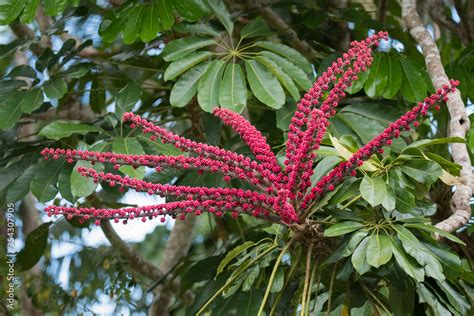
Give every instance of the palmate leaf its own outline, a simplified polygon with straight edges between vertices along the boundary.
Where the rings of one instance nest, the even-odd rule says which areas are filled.
[[[161,55],[165,61],[169,62],[177,60],[195,51],[200,48],[215,44],[216,43],[214,39],[207,37],[187,37],[185,38],[177,39],[170,42],[166,45],[161,54]]]
[[[198,20],[202,15],[206,13],[206,8],[196,1],[182,0],[154,0],[147,2],[129,2],[123,6],[110,17],[102,22],[101,31],[102,38],[104,42],[109,43],[113,42],[121,32],[123,35],[123,40],[125,44],[131,44],[139,38],[144,42],[148,42],[152,40],[157,36],[159,32],[170,30],[175,23],[174,10],[178,11],[181,17],[193,21]],[[68,2],[65,0],[49,0],[52,1],[63,1]],[[55,16],[58,12],[52,12]]]
[[[221,82],[225,67],[225,62],[221,60],[214,60],[210,65],[202,77],[199,81],[198,88],[198,101],[201,108],[206,112],[210,112],[219,105],[219,91],[221,84]]]
[[[367,247],[367,263],[376,268],[380,267],[382,265],[386,264],[392,257],[392,250],[390,241],[389,237],[383,234],[378,234],[378,233],[369,237],[369,241]]]
[[[266,41],[259,41],[254,44],[259,47],[273,52],[291,61],[304,71],[306,73],[310,73],[312,70],[311,64],[307,61],[305,57],[299,53],[299,52],[292,48],[283,44]]]
[[[200,51],[198,52],[192,53],[171,63],[167,68],[164,74],[164,80],[166,81],[174,79],[194,66],[208,59],[214,55],[210,52],[204,51]]]
[[[367,80],[365,81],[364,90],[369,97],[374,97],[382,94],[386,86],[388,81],[387,72],[387,66],[385,54],[376,54],[372,65],[367,75]]]
[[[297,66],[288,59],[269,51],[262,51],[260,54],[271,59],[289,75],[299,87],[305,91],[311,88],[311,82],[306,74],[303,69]]]
[[[228,33],[228,34],[232,34],[234,26],[234,24],[224,2],[219,0],[206,0],[206,2],[211,9],[215,15],[224,26]]]
[[[219,89],[219,103],[221,107],[227,108],[233,110],[234,112],[241,113],[245,107],[247,103],[247,89],[245,79],[240,65],[236,63],[229,63],[226,67],[221,85]]]
[[[267,57],[263,56],[258,56],[254,58],[267,67],[273,74],[278,80],[281,84],[290,94],[293,99],[297,101],[299,100],[300,96],[298,89],[291,78],[272,60]]]
[[[285,95],[283,89],[277,79],[273,76],[271,72],[267,69],[260,63],[255,60],[249,60],[245,62],[247,76],[251,90],[257,99],[270,107],[277,109],[281,108],[285,102]]]
[[[182,107],[186,106],[196,93],[197,91],[199,81],[208,68],[211,62],[205,62],[188,70],[175,84],[174,84],[170,94],[170,105],[177,107]]]

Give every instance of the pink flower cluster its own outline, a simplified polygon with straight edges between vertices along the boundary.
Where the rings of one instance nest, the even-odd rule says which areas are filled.
[[[125,113],[122,121],[130,123],[130,127],[140,129],[154,141],[158,139],[163,143],[171,144],[187,153],[179,156],[131,155],[80,150],[47,148],[41,152],[45,159],[65,159],[69,164],[82,159],[93,163],[111,163],[117,171],[113,173],[99,172],[92,168],[76,168],[81,175],[112,186],[118,186],[122,192],[127,188],[172,199],[171,202],[143,207],[132,207],[115,210],[107,209],[65,207],[52,205],[46,208],[48,215],[63,215],[70,219],[77,216],[81,222],[94,217],[98,225],[101,219],[112,219],[117,222],[140,218],[144,221],[157,217],[164,221],[166,215],[185,220],[187,214],[199,215],[206,211],[221,216],[228,212],[232,217],[246,214],[285,224],[297,223],[326,193],[333,190],[348,176],[356,176],[359,167],[374,154],[383,152],[383,147],[391,145],[393,139],[399,137],[401,131],[409,130],[411,125],[417,127],[419,118],[426,115],[431,106],[438,110],[437,102],[447,100],[448,93],[454,91],[459,82],[450,80],[450,85],[446,85],[388,126],[383,132],[357,151],[346,161],[342,162],[313,186],[311,182],[316,154],[336,107],[360,72],[365,72],[372,62],[372,46],[377,47],[381,39],[387,38],[387,33],[379,32],[360,42],[352,42],[349,51],[335,61],[317,80],[312,88],[306,93],[298,104],[290,125],[284,166],[280,166],[265,137],[242,116],[227,109],[215,109],[214,114],[236,131],[247,144],[254,155],[254,159],[214,146],[198,142],[179,136],[132,113]],[[248,182],[254,189],[244,189],[216,187],[197,187],[166,184],[157,184],[121,175],[119,169],[123,164],[136,168],[144,166],[159,172],[164,168],[195,169],[199,173],[208,172],[221,174],[226,182],[236,179]],[[329,90],[327,96],[323,98],[324,93]]]

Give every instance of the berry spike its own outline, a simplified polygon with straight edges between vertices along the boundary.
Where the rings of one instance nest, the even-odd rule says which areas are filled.
[[[426,116],[428,111],[432,105],[435,109],[439,109],[436,103],[442,101],[447,101],[447,94],[454,89],[460,82],[451,80],[449,85],[444,85],[442,89],[438,89],[436,93],[428,97],[422,102],[420,102],[414,107],[388,126],[383,132],[353,154],[348,161],[343,161],[319,181],[306,196],[301,206],[303,210],[312,205],[327,192],[334,190],[335,186],[341,182],[347,175],[355,175],[354,171],[374,154],[381,151],[384,146],[388,146],[392,144],[392,139],[399,137],[401,131],[410,129],[410,124],[418,125],[416,120],[422,116]]]
[[[235,200],[245,199],[250,203],[261,206],[271,207],[275,202],[275,198],[254,191],[232,188],[201,187],[197,186],[196,187],[164,184],[157,184],[129,177],[123,177],[117,174],[98,172],[91,168],[80,167],[76,170],[83,176],[93,178],[94,182],[105,181],[112,187],[118,185],[135,189],[138,192],[147,192],[151,195],[157,195],[165,197],[174,197],[190,199],[212,199]]]
[[[230,110],[221,108],[216,108],[213,113],[216,116],[225,124],[231,126],[242,138],[247,144],[255,156],[257,161],[260,161],[264,167],[270,170],[279,176],[281,176],[282,170],[277,161],[275,156],[267,142],[265,137],[249,122],[242,116]]]
[[[219,217],[229,212],[234,217],[243,214],[247,214],[259,218],[264,218],[274,222],[280,222],[279,217],[271,213],[267,210],[247,203],[233,202],[209,199],[211,200],[196,200],[176,201],[153,205],[138,207],[131,207],[119,209],[76,208],[70,207],[54,206],[54,205],[46,207],[45,211],[48,216],[54,216],[63,215],[69,220],[76,216],[83,221],[91,218],[102,219],[109,219],[118,222],[121,220],[126,223],[130,220],[142,218],[142,221],[159,217],[164,221],[166,216],[170,216],[176,219],[184,220],[188,214],[199,215],[206,211]]]
[[[226,164],[220,161],[207,158],[180,156],[139,155],[118,154],[107,152],[92,152],[84,150],[59,149],[49,148],[44,148],[41,153],[46,159],[50,158],[55,159],[63,158],[69,163],[79,160],[89,161],[93,163],[110,163],[114,165],[114,169],[118,170],[121,165],[129,165],[135,168],[142,166],[153,168],[158,172],[168,167],[185,170],[190,169],[196,169],[201,172],[222,173],[225,177],[229,177],[246,181],[253,185],[257,185],[261,183],[270,185],[271,184],[256,171],[248,171],[241,168]]]
[[[378,46],[378,41],[388,36],[387,32],[379,32],[364,40],[360,41],[355,41],[351,43],[351,49],[329,67],[327,71],[321,74],[313,86],[303,97],[298,104],[289,128],[286,152],[285,166],[291,165],[295,159],[296,152],[303,137],[307,121],[312,107],[318,104],[324,92],[328,90],[331,82],[338,81],[320,108],[329,117],[335,113],[334,109],[337,105],[340,99],[345,96],[344,90],[351,85],[352,81],[358,79],[357,74],[361,72],[365,72],[370,65],[373,59],[371,55],[371,51],[370,46]],[[338,80],[337,78],[338,74],[342,77]]]
[[[261,173],[263,177],[267,178],[272,183],[276,183],[279,179],[277,175],[272,171],[265,168],[249,158],[239,154],[214,146],[198,142],[179,136],[144,119],[139,116],[129,112],[128,112],[123,115],[123,121],[131,122],[130,126],[133,128],[136,127],[140,127],[144,133],[152,133],[151,139],[155,140],[157,137],[161,139],[163,143],[169,143],[174,145],[175,147],[187,152],[196,154],[200,157],[205,157],[221,161],[226,164],[241,168],[249,171],[256,170]]]
[[[311,118],[308,124],[308,127],[303,136],[302,141],[296,153],[295,159],[295,163],[287,167],[289,175],[288,177],[287,188],[291,192],[290,197],[294,200],[298,191],[303,192],[311,185],[310,180],[313,170],[313,162],[316,155],[314,151],[318,149],[326,130],[326,128],[329,124],[324,113],[317,109],[312,109]]]

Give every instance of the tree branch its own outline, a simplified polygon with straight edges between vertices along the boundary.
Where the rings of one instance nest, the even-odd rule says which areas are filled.
[[[143,258],[136,250],[125,243],[116,232],[108,220],[102,220],[100,226],[104,234],[111,244],[114,249],[119,252],[122,258],[126,260],[132,269],[142,275],[156,281],[163,276],[162,272],[155,266]]]
[[[169,272],[177,263],[179,260],[187,254],[191,245],[192,238],[196,216],[190,216],[185,220],[177,220],[170,234],[163,258],[163,260],[160,268],[165,273]],[[161,315],[159,316],[169,315],[169,307],[172,300],[179,287],[179,280],[174,279],[163,287],[159,287],[154,290],[154,299],[148,312],[148,316]]]
[[[430,10],[429,11],[431,16],[436,23],[443,25],[447,28],[454,34],[458,36],[465,46],[469,46],[469,39],[463,28],[445,15],[443,11],[444,5],[443,1],[437,0],[433,0],[429,2],[429,6]]]
[[[291,46],[298,51],[303,55],[310,60],[313,60],[317,58],[323,58],[324,56],[317,51],[312,48],[306,41],[299,39],[299,38],[295,30],[288,25],[273,9],[266,4],[260,4],[259,8],[262,16],[268,25],[272,28],[276,30],[283,36],[287,39]]]
[[[443,67],[438,49],[435,42],[421,21],[420,17],[416,9],[416,0],[402,0],[402,17],[412,36],[421,47],[424,56],[427,69],[435,90],[441,88],[444,84],[448,84],[449,80]],[[472,193],[472,168],[467,146],[462,143],[452,143],[452,154],[454,162],[462,166],[461,175],[462,184],[457,185],[451,201],[453,206],[454,213],[448,218],[436,224],[437,227],[451,233],[467,223],[471,216],[471,209],[469,203]],[[458,90],[450,94],[447,106],[450,114],[449,135],[464,138],[469,128],[470,124],[465,107]]]
[[[377,11],[377,20],[382,23],[384,23],[388,6],[388,0],[379,0],[379,3]]]

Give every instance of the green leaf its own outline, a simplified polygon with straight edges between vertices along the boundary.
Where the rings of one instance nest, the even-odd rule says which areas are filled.
[[[160,141],[153,141],[151,140],[147,137],[140,135],[139,134],[138,138],[142,143],[147,144],[153,148],[156,152],[163,155],[176,156],[181,155],[183,154],[180,149],[177,148],[170,144],[164,144]]]
[[[103,86],[99,80],[93,80],[91,86],[91,90],[89,99],[89,103],[92,109],[95,113],[102,113],[106,106],[106,92]]]
[[[282,289],[284,285],[284,275],[285,277],[284,269],[281,267],[279,267],[275,275],[270,291],[270,293],[279,293]]]
[[[384,90],[382,94],[384,98],[389,99],[393,98],[397,94],[400,89],[402,82],[403,74],[402,76],[402,71],[399,60],[394,56],[388,53],[385,60],[386,64],[386,71],[387,83]]]
[[[216,277],[221,273],[223,272],[225,267],[236,257],[247,249],[255,245],[255,243],[251,241],[248,241],[230,250],[221,262],[217,268],[216,275]]]
[[[27,65],[20,65],[18,66],[17,66],[10,71],[7,76],[12,78],[15,77],[23,77],[32,78],[32,79],[36,78],[36,72],[31,66]]]
[[[358,92],[363,88],[368,77],[368,72],[362,72],[357,74],[358,79],[353,82],[352,82],[351,86],[350,86],[346,88],[346,92],[350,94],[354,94]]]
[[[125,24],[123,31],[123,42],[126,44],[132,44],[137,38],[139,34],[142,15],[143,9],[143,5],[134,5],[131,10],[128,16],[127,22]]]
[[[383,203],[382,201],[382,205],[387,211],[391,211],[395,209],[396,207],[396,197],[395,192],[392,187],[387,186],[386,189],[387,189],[385,197]]]
[[[155,38],[160,30],[160,16],[159,5],[158,3],[162,1],[154,1],[144,6],[146,6],[142,16],[139,35],[141,40],[144,42],[148,42]]]
[[[191,100],[197,91],[199,81],[208,68],[210,64],[209,62],[205,62],[192,68],[185,73],[173,86],[170,96],[170,105],[177,107],[183,107],[187,105]]]
[[[369,237],[363,239],[354,251],[352,255],[351,260],[353,266],[356,271],[361,275],[370,270],[370,266],[367,262],[366,259],[367,249],[369,241]]]
[[[166,0],[173,5],[180,15],[182,17],[187,20],[192,21],[197,21],[203,14],[210,15],[211,13],[209,9],[203,2],[203,0],[196,0],[192,1],[186,0]],[[170,16],[173,17],[173,15]]]
[[[367,247],[367,263],[376,268],[378,268],[383,265],[387,263],[391,259],[392,255],[392,251],[390,239],[388,236],[381,234],[377,233],[369,237],[369,241]]]
[[[277,79],[261,64],[255,60],[248,60],[245,62],[247,75],[251,90],[255,96],[258,100],[272,108],[277,109],[281,108],[285,102],[285,95],[283,89]]]
[[[63,12],[66,8],[68,4],[68,0],[44,0],[44,10],[47,15],[51,16],[55,16]]]
[[[226,67],[221,85],[219,89],[219,103],[221,107],[233,110],[234,112],[241,113],[245,107],[247,102],[247,89],[246,84],[242,70],[241,66],[236,63],[229,63]]]
[[[19,15],[23,9],[26,3],[26,0],[5,0],[0,3],[0,25],[7,25],[13,22]]]
[[[5,199],[8,201],[12,202],[21,200],[30,190],[30,185],[33,179],[38,171],[38,166],[39,165],[35,164],[30,166],[9,186]]]
[[[452,241],[460,244],[465,246],[466,245],[462,240],[455,236],[443,230],[429,224],[413,223],[408,223],[403,226],[408,227],[415,228],[438,234]]]
[[[432,184],[437,181],[438,177],[439,177],[443,174],[443,170],[439,164],[433,161],[420,159],[411,159],[401,166],[402,171],[408,176],[417,181],[421,183],[428,184]]]
[[[139,86],[135,83],[128,83],[125,87],[121,89],[116,97],[115,113],[118,118],[122,121],[124,113],[132,111],[134,107],[140,99],[142,91]]]
[[[124,27],[129,15],[133,8],[133,6],[130,6],[126,7],[118,13],[118,16],[113,18],[111,23],[107,26],[107,28],[103,30],[101,35],[102,39],[105,43],[110,43],[114,41],[119,33],[123,31]],[[103,23],[107,20],[103,20],[103,22],[101,23]],[[161,1],[157,2],[160,3]]]
[[[374,315],[372,304],[371,305],[370,301],[367,301],[360,307],[351,308],[350,316],[370,316]]]
[[[278,80],[282,85],[290,94],[294,100],[298,101],[300,99],[300,95],[296,86],[293,81],[274,61],[267,57],[263,56],[258,56],[254,58],[257,60],[268,68]]]
[[[415,199],[413,194],[405,190],[398,190],[397,188],[396,193],[396,210],[401,213],[410,213],[416,205],[415,203]]]
[[[409,256],[406,253],[397,241],[391,240],[392,251],[396,261],[402,270],[417,281],[422,283],[424,280],[424,275],[423,268],[421,267]]]
[[[69,164],[63,168],[59,174],[58,179],[58,190],[61,196],[61,198],[65,199],[73,203],[76,201],[71,190],[71,180],[70,182],[71,175],[73,171],[73,165]]]
[[[177,39],[170,42],[166,45],[161,54],[164,60],[168,62],[175,61],[181,58],[186,56],[200,48],[216,44],[215,40],[211,38],[207,37],[187,37],[185,38]]]
[[[417,286],[417,290],[416,290],[419,296],[420,303],[427,303],[430,309],[434,312],[433,314],[437,316],[452,315],[452,314],[438,299],[423,283],[419,283],[415,286]]]
[[[59,172],[63,169],[66,162],[63,160],[50,160],[41,162],[37,172],[31,184],[31,191],[41,204],[50,201],[57,195],[58,191],[56,186],[58,178]]]
[[[71,136],[71,135],[76,134],[85,135],[90,132],[100,132],[103,130],[98,127],[90,125],[77,123],[69,121],[55,121],[43,127],[39,133],[40,136],[43,136],[49,139],[59,140],[59,139]]]
[[[253,19],[242,28],[240,34],[241,38],[248,38],[262,36],[267,36],[271,34],[271,30],[263,19],[262,17],[258,17],[254,19]]]
[[[454,137],[449,137],[433,139],[422,139],[409,144],[406,148],[422,148],[428,146],[443,144],[454,143],[464,143],[467,141],[461,137],[457,137],[453,136]]]
[[[181,23],[173,29],[177,32],[189,33],[196,34],[209,35],[215,37],[220,35],[220,33],[209,25],[200,23],[190,23],[192,24],[185,23]]]
[[[67,86],[66,82],[63,78],[59,78],[57,79],[48,81],[44,83],[43,88],[45,93],[48,98],[53,99],[58,99],[63,97],[66,93],[68,89]]]
[[[294,49],[288,46],[283,44],[266,41],[259,41],[254,44],[257,46],[266,49],[284,57],[289,60],[300,68],[306,73],[311,73],[312,69],[311,65],[304,56]]]
[[[312,84],[308,77],[303,70],[287,59],[280,56],[272,52],[266,51],[261,51],[260,55],[267,57],[274,61],[277,65],[283,69],[285,73],[289,75],[300,88],[305,91],[309,90],[311,88]]]
[[[12,129],[10,128],[14,127],[21,115],[21,91],[11,91],[10,94],[5,95],[3,100],[0,100],[0,129],[5,130]]]
[[[94,193],[98,185],[97,183],[94,183],[94,179],[90,177],[85,177],[81,175],[78,171],[78,167],[84,167],[89,169],[92,168],[97,171],[101,171],[103,168],[103,164],[97,164],[93,165],[88,161],[83,161],[81,160],[76,163],[74,167],[73,171],[70,176],[71,193],[76,197],[85,197],[89,196]]]
[[[42,224],[32,231],[26,236],[25,246],[16,256],[16,260],[15,264],[19,272],[27,271],[35,266],[37,262],[41,259],[46,249],[48,236],[49,232],[49,228],[53,222],[48,222]]]
[[[291,120],[294,115],[296,108],[296,106],[294,102],[287,102],[284,106],[276,111],[276,126],[283,131],[288,131]]]
[[[327,237],[333,237],[343,235],[362,228],[365,226],[362,223],[353,221],[343,221],[345,222],[340,222],[333,225],[328,228],[324,231],[324,236]]]
[[[471,306],[467,301],[464,295],[460,293],[450,284],[446,281],[437,281],[437,283],[445,294],[448,299],[449,303],[462,315],[468,315],[472,307]]]
[[[175,19],[173,13],[173,1],[177,1],[175,0],[161,0],[155,2],[158,8],[159,18],[160,23],[163,30],[169,30],[174,25]]]
[[[164,75],[164,81],[172,80],[186,71],[192,67],[210,58],[213,54],[211,52],[203,51],[192,53],[171,63],[167,68]]]
[[[366,93],[369,97],[373,97],[381,95],[385,88],[387,84],[387,65],[385,61],[385,54],[381,53],[375,55],[374,58],[373,64],[368,72],[367,79],[365,82],[364,89]]]
[[[229,35],[231,35],[233,31],[234,25],[233,20],[232,22],[231,16],[226,7],[225,2],[218,0],[206,0],[207,3],[215,15],[226,29]]]
[[[403,80],[401,87],[401,93],[408,101],[413,102],[417,102],[422,100],[425,98],[427,90],[427,86],[425,81],[419,70],[412,64],[408,58],[401,58],[400,61],[404,75]]]
[[[112,149],[114,153],[117,153],[131,155],[140,155],[145,154],[142,146],[139,141],[135,138],[127,137],[126,138],[122,137],[116,137],[112,144]],[[139,179],[143,179],[145,172],[145,167],[139,167],[135,169],[131,166],[121,166],[118,170],[131,177]]]
[[[363,239],[368,235],[368,231],[366,230],[360,230],[355,233],[354,233],[344,249],[342,253],[342,257],[346,257],[352,255],[354,251],[362,240]]]
[[[210,113],[213,109],[219,105],[219,91],[221,84],[223,74],[225,67],[225,62],[221,60],[213,60],[210,65],[202,77],[199,81],[198,86],[198,102],[201,108],[205,111]]]
[[[416,259],[417,262],[424,267],[426,274],[438,280],[444,280],[445,278],[442,267],[436,257],[418,240],[416,236],[411,233],[408,229],[401,225],[394,225],[394,228],[397,232],[397,234],[406,252]]]
[[[71,79],[76,79],[84,77],[90,70],[93,66],[91,63],[85,62],[83,63],[78,63],[73,65],[63,72],[64,76]]]
[[[43,93],[40,88],[33,88],[25,92],[23,92],[23,98],[20,103],[21,108],[22,112],[29,113],[31,113],[41,106],[44,100]]]
[[[363,198],[373,207],[381,204],[384,202],[386,193],[386,185],[382,178],[377,176],[372,177],[365,175],[360,185],[360,191]]]
[[[23,23],[28,23],[26,24],[33,22],[40,0],[26,0],[26,4],[20,17],[20,21]]]

